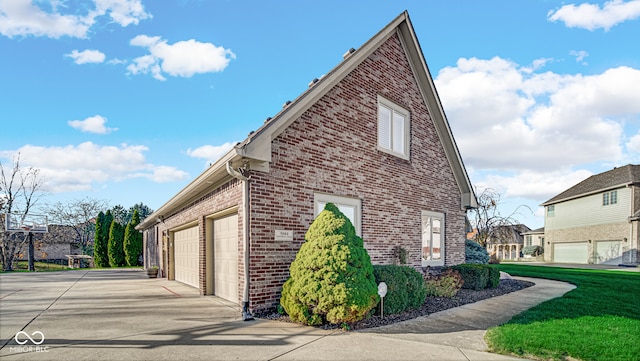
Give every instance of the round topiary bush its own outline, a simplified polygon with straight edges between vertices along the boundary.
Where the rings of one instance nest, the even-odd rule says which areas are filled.
[[[466,251],[465,263],[472,264],[487,264],[489,261],[489,255],[486,249],[476,242],[468,239],[465,242],[465,253]]]
[[[365,317],[378,302],[377,287],[370,258],[363,245],[363,240],[355,234],[355,229],[347,217],[342,214],[335,205],[328,203],[311,225],[305,236],[305,240],[290,267],[290,276],[283,286],[280,303],[292,320],[310,325],[318,325],[327,321],[334,324],[357,321]]]

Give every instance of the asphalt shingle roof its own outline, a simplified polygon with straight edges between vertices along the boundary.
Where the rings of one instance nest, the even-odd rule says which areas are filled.
[[[545,202],[542,205],[552,204],[567,199],[575,198],[579,196],[597,192],[621,185],[640,183],[640,165],[629,164],[625,166],[614,168],[609,171],[593,175],[572,187],[559,194]]]

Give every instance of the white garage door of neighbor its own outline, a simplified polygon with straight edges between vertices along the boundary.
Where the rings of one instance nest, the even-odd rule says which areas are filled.
[[[608,264],[617,265],[622,263],[622,241],[597,241],[596,244],[596,262],[602,264]]]
[[[199,269],[198,265],[199,255],[199,226],[193,227],[174,232],[174,242],[175,280],[179,281],[197,288],[199,287]]]
[[[588,242],[576,242],[574,243],[555,243],[553,248],[554,252],[554,262],[559,263],[579,263],[584,264],[588,263]]]
[[[226,299],[238,304],[238,215],[232,215],[214,220],[214,270],[215,274],[214,283],[214,294],[219,297]]]

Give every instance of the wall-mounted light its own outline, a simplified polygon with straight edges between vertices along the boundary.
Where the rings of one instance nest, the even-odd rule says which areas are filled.
[[[164,223],[164,220],[162,216],[159,216],[155,218],[156,222],[160,223]]]
[[[627,238],[626,237],[622,239],[624,240],[622,241],[627,242]]]

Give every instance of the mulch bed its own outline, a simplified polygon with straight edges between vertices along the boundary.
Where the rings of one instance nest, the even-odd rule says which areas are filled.
[[[387,315],[383,318],[378,315],[372,316],[368,318],[348,325],[350,330],[359,330],[387,325],[428,315],[437,312],[490,298],[510,293],[535,285],[531,282],[512,279],[502,279],[497,288],[476,291],[462,288],[454,298],[436,297],[427,297],[425,302],[420,308],[409,310],[399,314]],[[286,322],[292,322],[288,316],[284,316],[277,313],[268,313],[257,315],[255,317]],[[342,325],[336,325],[327,324],[327,325],[318,326],[324,329],[333,329],[340,328]]]

